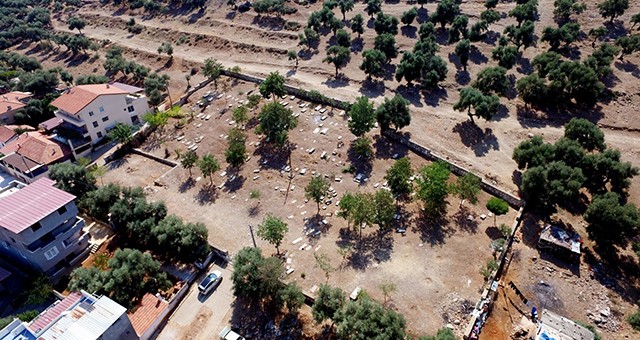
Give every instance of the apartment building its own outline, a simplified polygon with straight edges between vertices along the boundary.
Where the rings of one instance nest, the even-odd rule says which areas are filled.
[[[23,322],[17,319],[0,331],[0,340],[55,340],[66,339],[99,340],[133,340],[138,338],[126,312],[126,308],[105,296],[99,296],[82,291],[71,293],[65,298],[54,303],[29,323]]]
[[[84,220],[78,216],[78,209],[75,203],[75,196],[59,189],[54,186],[55,182],[47,178],[42,178],[28,185],[15,181],[0,191],[0,255],[23,264],[37,271],[44,272],[54,283],[77,266],[89,253],[88,242],[90,237],[88,233],[82,230],[85,225]]]
[[[54,100],[51,105],[57,108],[55,115],[64,121],[59,127],[72,131],[85,138],[89,139],[94,145],[107,136],[110,129],[118,123],[130,125],[137,125],[142,123],[141,117],[150,110],[142,88],[115,82],[116,83],[83,85],[73,87]]]

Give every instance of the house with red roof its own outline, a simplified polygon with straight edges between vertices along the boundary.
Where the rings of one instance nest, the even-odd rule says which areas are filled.
[[[42,178],[28,185],[15,181],[0,191],[0,255],[37,271],[42,272],[55,282],[75,268],[89,253],[88,243],[90,236],[88,232],[83,231],[85,224],[84,220],[78,216],[78,209],[75,203],[75,196],[55,187],[55,182],[47,178]]]
[[[85,138],[89,138],[94,145],[108,135],[109,130],[119,123],[130,125],[138,125],[142,123],[141,117],[150,110],[142,88],[115,82],[115,83],[79,85],[71,88],[50,104],[57,108],[54,115],[64,121],[60,128],[66,128]]]
[[[48,172],[49,166],[55,164],[67,161],[73,159],[73,154],[71,148],[67,145],[57,140],[52,136],[48,136],[39,131],[32,131],[23,133],[0,149],[0,168],[15,177],[26,183],[30,183],[45,176]]]
[[[31,98],[32,94],[28,92],[11,92],[0,95],[0,124],[15,124],[15,115],[21,108],[25,107],[27,103]]]

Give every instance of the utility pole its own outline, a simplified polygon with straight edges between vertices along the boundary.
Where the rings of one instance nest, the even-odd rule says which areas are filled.
[[[253,243],[255,249],[256,247],[257,249],[257,247],[255,239],[253,230],[253,226],[250,224],[249,223],[249,227]]]

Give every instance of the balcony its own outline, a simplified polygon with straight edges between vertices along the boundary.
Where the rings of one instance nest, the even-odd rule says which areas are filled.
[[[46,234],[39,239],[32,243],[26,246],[27,250],[28,250],[32,253],[36,253],[41,249],[46,247],[53,242],[57,240],[63,239],[67,239],[79,230],[83,228],[85,224],[83,218],[76,217],[75,220],[70,220],[69,222],[58,227]]]
[[[85,125],[84,121],[79,117],[69,113],[62,110],[56,110],[54,113],[56,116],[64,120],[64,121],[80,127]]]

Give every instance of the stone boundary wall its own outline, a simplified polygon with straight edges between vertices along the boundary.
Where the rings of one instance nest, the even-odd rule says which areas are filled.
[[[473,173],[467,169],[456,164],[439,155],[435,154],[429,149],[408,139],[401,136],[397,133],[389,130],[381,132],[383,135],[397,142],[406,146],[415,153],[426,159],[433,161],[442,161],[448,163],[452,172],[458,176],[463,176],[469,173]],[[480,176],[473,174],[481,179],[481,185],[482,189],[490,194],[500,198],[506,201],[513,207],[517,209],[525,205],[524,200],[518,198],[488,182]]]
[[[178,163],[175,162],[168,159],[165,159],[146,152],[140,149],[136,148],[132,148],[131,152],[134,153],[138,154],[151,159],[153,160],[172,167],[172,168],[178,166]]]

